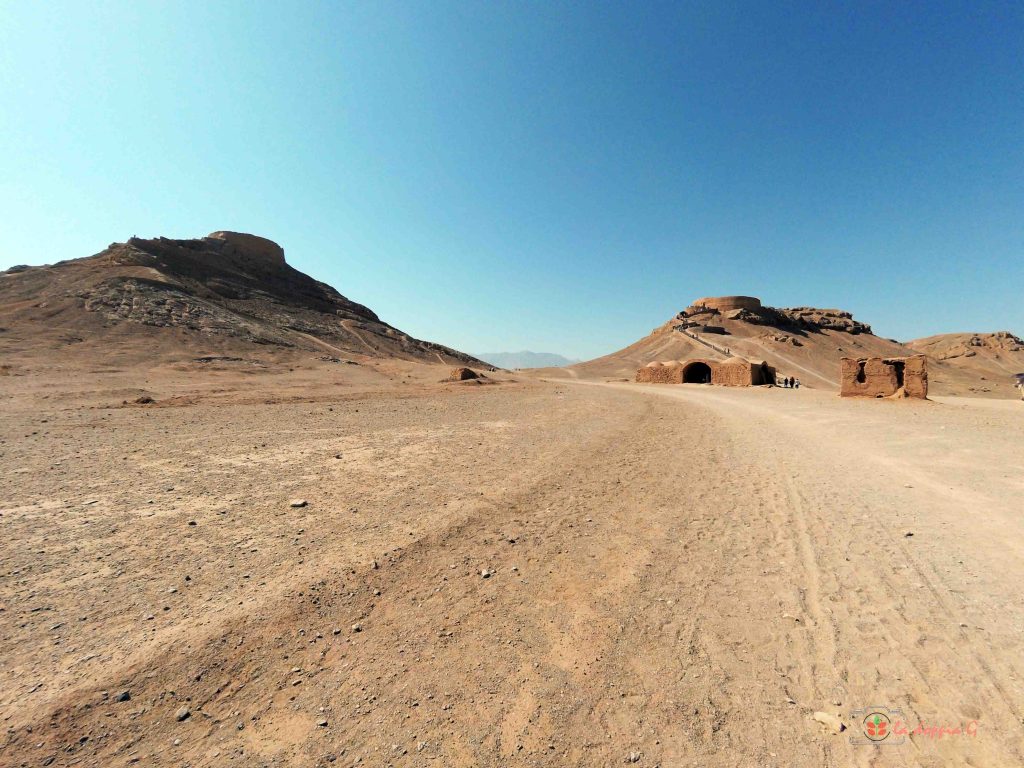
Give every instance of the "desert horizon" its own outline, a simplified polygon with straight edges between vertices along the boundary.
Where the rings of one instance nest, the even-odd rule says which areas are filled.
[[[125,326],[137,333],[148,331],[157,348],[146,347],[145,356],[152,360],[161,342],[160,329],[179,328],[223,350],[250,342],[284,351],[310,351],[405,358],[493,367],[493,363],[437,343],[420,341],[392,328],[364,305],[352,302],[334,288],[290,267],[280,244],[259,236],[220,230],[200,239],[132,238],[92,256],[39,266],[17,265],[3,272],[6,301],[3,309],[6,360],[16,360],[21,347],[34,351],[41,340],[39,321],[44,317],[51,347],[73,353],[85,350],[96,361],[108,352],[123,354],[123,348],[101,346]],[[904,342],[875,336],[871,327],[844,310],[803,307],[777,309],[763,305],[757,296],[703,297],[632,345],[586,362],[528,352],[491,354],[516,369],[562,368],[550,375],[632,376],[636,369],[661,360],[688,357],[716,360],[732,357],[770,364],[807,386],[838,389],[838,368],[841,357],[892,357],[924,355],[930,363],[933,392],[973,396],[1018,397],[1017,376],[1024,367],[1024,342],[1010,331],[980,332],[953,331]],[[167,354],[178,355],[183,347],[196,348],[189,336],[171,340]],[[274,317],[283,310],[282,304],[309,315],[303,326],[291,315]],[[90,338],[79,338],[72,330],[92,326]],[[17,375],[13,362],[5,366],[7,375]],[[342,320],[324,316],[326,306]],[[705,313],[694,310],[711,302]]]
[[[334,290],[290,268],[280,247],[262,238],[219,232],[199,240],[133,239],[86,258],[0,273],[4,477],[2,581],[5,752],[21,764],[357,765],[428,759],[451,765],[733,762],[797,765],[887,764],[864,734],[865,707],[892,718],[893,740],[946,763],[1001,764],[1018,750],[1016,578],[1024,573],[1019,514],[1024,411],[1007,374],[1024,356],[1013,334],[968,334],[899,345],[841,310],[772,309],[753,297],[705,297],[619,353],[560,368],[503,370],[447,347],[409,337]],[[927,361],[926,396],[904,389],[840,398],[840,357]],[[785,737],[769,724],[789,722]]]
[[[1024,767],[1024,230],[1022,8],[1008,4],[518,3],[143,3],[55,1],[1,6],[0,250],[0,768],[595,768],[964,768]]]

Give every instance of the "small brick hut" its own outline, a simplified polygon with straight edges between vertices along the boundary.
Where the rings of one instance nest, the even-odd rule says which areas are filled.
[[[882,398],[896,395],[906,397],[927,398],[928,386],[927,359],[923,354],[908,357],[886,358],[879,357],[863,358],[842,358],[840,375],[841,379],[840,395],[844,397],[856,396]]]

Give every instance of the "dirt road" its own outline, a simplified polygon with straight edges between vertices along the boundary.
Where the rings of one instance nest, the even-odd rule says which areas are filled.
[[[807,390],[736,390],[559,382],[381,394],[270,403],[193,400],[181,407],[121,408],[19,402],[2,424],[0,587],[1,763],[15,765],[601,765],[682,766],[1013,765],[1023,763],[1024,532],[1019,510],[1024,484],[1024,413],[997,401],[930,403],[851,402]],[[879,705],[901,710],[911,725],[978,727],[975,735],[910,735],[902,746],[855,746],[852,710]],[[836,713],[849,728],[837,735],[813,713]]]

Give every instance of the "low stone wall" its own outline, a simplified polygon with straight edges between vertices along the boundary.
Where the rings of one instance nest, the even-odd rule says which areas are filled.
[[[927,358],[922,355],[902,358],[842,358],[840,374],[840,394],[844,397],[872,397],[879,398],[900,395],[905,397],[926,398],[928,390]]]

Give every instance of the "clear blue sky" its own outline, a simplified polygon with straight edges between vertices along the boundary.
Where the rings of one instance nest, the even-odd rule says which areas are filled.
[[[1024,7],[1019,3],[729,3],[522,3],[50,2],[0,1],[0,267],[85,256],[132,235],[187,237],[227,228],[261,234],[282,243],[290,262],[415,335],[471,351],[533,349],[589,358],[631,343],[700,295],[749,292],[772,304],[847,308],[883,335],[907,338],[948,331],[1009,329],[1024,334]]]

